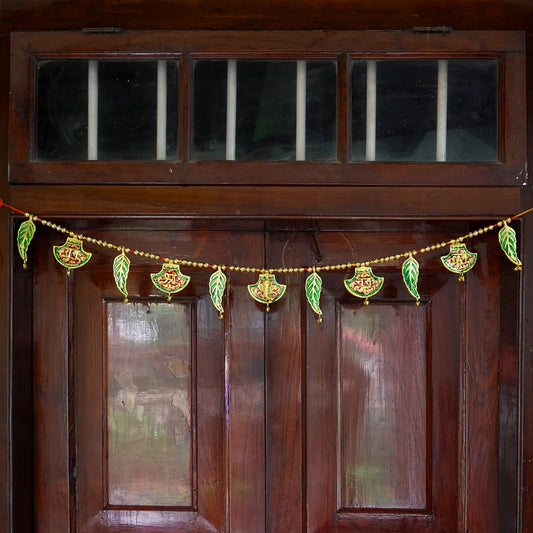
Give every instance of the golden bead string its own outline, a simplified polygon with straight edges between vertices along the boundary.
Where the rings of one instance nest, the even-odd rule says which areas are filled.
[[[440,249],[453,244],[460,243],[466,240],[488,232],[528,213],[533,211],[533,207],[514,216],[503,219],[497,222],[461,236],[457,238],[429,245],[418,250],[411,250],[400,253],[361,262],[353,262],[320,266],[309,266],[287,267],[265,268],[233,265],[213,264],[207,262],[165,257],[160,255],[115,244],[73,232],[57,224],[29,213],[25,213],[4,203],[0,199],[0,207],[5,206],[24,215],[28,218],[38,221],[45,226],[83,241],[100,246],[121,251],[145,258],[195,268],[234,271],[238,272],[267,273],[274,274],[279,273],[288,274],[293,273],[339,271],[353,268],[366,267],[391,262]]]

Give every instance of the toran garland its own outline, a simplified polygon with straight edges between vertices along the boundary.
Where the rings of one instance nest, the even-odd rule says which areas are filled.
[[[517,253],[516,231],[508,223],[532,211],[533,207],[513,216],[451,240],[430,245],[420,249],[360,262],[321,266],[281,268],[264,268],[211,264],[204,262],[170,258],[118,245],[76,233],[49,221],[6,204],[0,198],[0,207],[6,207],[28,218],[20,225],[17,236],[17,245],[25,269],[27,265],[27,251],[36,229],[34,221],[69,235],[62,246],[53,246],[54,258],[67,269],[67,273],[86,264],[93,255],[83,249],[83,241],[120,251],[113,263],[113,274],[118,289],[128,302],[127,279],[131,263],[126,253],[163,262],[161,271],[151,274],[152,283],[159,289],[167,294],[170,302],[171,295],[185,289],[191,278],[181,273],[180,266],[215,270],[209,281],[209,291],[214,306],[219,313],[219,318],[223,318],[224,309],[222,303],[227,281],[224,271],[259,272],[259,277],[256,283],[248,286],[249,293],[257,301],[266,305],[266,310],[284,295],[287,286],[277,283],[275,273],[309,273],[305,283],[305,290],[308,303],[316,314],[318,322],[322,322],[322,312],[319,305],[322,286],[322,280],[318,273],[322,271],[339,271],[354,268],[354,277],[344,281],[347,291],[356,297],[364,299],[364,304],[369,304],[368,299],[378,293],[383,285],[385,279],[372,273],[372,266],[405,258],[402,267],[402,275],[405,286],[418,306],[420,299],[418,291],[419,264],[414,256],[449,246],[449,253],[441,258],[444,268],[459,275],[458,280],[463,282],[465,274],[474,267],[478,255],[469,251],[463,241],[500,227],[498,237],[503,252],[515,266],[515,270],[521,270],[522,264]]]

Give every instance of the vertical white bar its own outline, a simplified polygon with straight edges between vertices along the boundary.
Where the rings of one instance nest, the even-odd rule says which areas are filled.
[[[447,124],[447,108],[448,74],[448,60],[438,60],[438,83],[437,106],[437,120],[436,143],[436,161],[446,161]]]
[[[90,60],[88,63],[88,160],[98,160],[98,61],[94,60]]]
[[[296,161],[304,161],[306,157],[306,75],[306,61],[302,60],[297,60],[296,93]]]
[[[226,124],[226,160],[235,160],[236,136],[236,122],[237,100],[237,60],[233,59],[227,60],[227,101]]]
[[[166,150],[167,110],[167,63],[164,59],[157,61],[157,128],[156,155],[158,160],[166,160]]]
[[[370,60],[366,62],[367,66],[367,80],[366,103],[366,160],[371,161],[375,161],[376,149],[376,60]]]

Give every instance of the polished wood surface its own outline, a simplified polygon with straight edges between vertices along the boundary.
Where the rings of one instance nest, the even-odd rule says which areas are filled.
[[[223,359],[210,366],[203,385],[222,373],[228,387],[198,398],[198,413],[210,421],[197,433],[198,442],[216,442],[198,458],[198,479],[207,482],[197,501],[208,522],[231,531],[422,531],[533,531],[533,381],[531,316],[533,247],[531,218],[515,222],[524,270],[517,274],[500,254],[495,239],[475,241],[480,261],[463,287],[429,260],[421,279],[430,309],[426,341],[431,340],[431,397],[427,399],[433,443],[428,481],[449,490],[431,492],[433,514],[365,512],[337,513],[336,484],[337,468],[334,427],[336,414],[335,320],[334,301],[347,298],[335,282],[326,282],[322,305],[332,319],[319,326],[303,298],[304,275],[268,315],[246,295],[246,284],[257,281],[252,273],[231,282],[226,303],[233,309],[222,325],[211,308],[208,328],[223,330]],[[390,227],[395,247],[426,227],[446,238],[533,206],[528,173],[516,176],[519,183],[484,187],[480,176],[476,187],[464,186],[460,167],[446,185],[428,171],[411,175],[416,186],[400,186],[411,174],[400,166],[375,184],[340,186],[330,177],[324,182],[310,169],[298,170],[287,188],[263,173],[260,187],[236,185],[238,166],[222,177],[210,174],[216,169],[189,170],[187,186],[166,185],[155,187],[138,180],[131,186],[123,169],[113,168],[121,185],[102,187],[98,173],[85,178],[86,185],[67,185],[73,178],[59,166],[42,170],[46,185],[8,183],[8,104],[10,75],[10,32],[113,27],[135,30],[403,30],[446,25],[458,30],[524,30],[528,57],[532,54],[533,9],[529,0],[418,1],[382,2],[283,2],[275,0],[252,6],[247,2],[102,1],[4,0],[0,10],[0,197],[10,204],[103,236],[134,223],[143,234],[147,229],[228,228],[230,245],[217,242],[214,253],[226,262],[262,261],[312,264],[316,259],[310,230],[288,238],[285,229],[314,228],[315,219],[332,233],[322,248],[333,259],[337,246],[346,260],[344,231]],[[75,320],[68,310],[72,283],[51,257],[49,245],[62,239],[40,226],[31,250],[30,269],[23,272],[14,247],[14,230],[21,219],[0,208],[0,531],[23,533],[76,531],[75,431],[74,364],[67,324]],[[516,67],[527,74],[520,112],[527,113],[527,134],[533,132],[533,113],[525,106],[533,97],[533,61]],[[400,279],[389,281],[382,295],[393,306],[410,302]],[[111,287],[109,254],[93,272]],[[389,254],[390,244],[373,237],[375,255]],[[372,251],[366,243],[350,252],[356,260]],[[223,474],[200,466],[217,462],[222,454]],[[224,412],[236,416],[220,420],[218,398],[224,396]],[[268,225],[284,232],[258,236]],[[203,250],[190,239],[184,247],[197,253]],[[133,286],[148,295],[150,280]],[[113,516],[116,524],[129,519],[120,511]],[[297,33],[285,41],[300,49]],[[202,187],[193,184],[197,176],[210,184]],[[509,149],[523,151],[511,138]],[[309,170],[311,187],[306,186],[305,173]],[[151,518],[139,511],[139,522]],[[310,358],[311,352],[332,357]],[[395,270],[384,270],[388,280]],[[453,351],[451,360],[441,356]],[[437,37],[443,43],[450,34]]]
[[[447,26],[457,29],[529,29],[533,27],[531,6],[528,0],[473,0],[466,2],[459,0],[435,0],[421,4],[415,0],[404,0],[398,3],[391,0],[377,4],[371,0],[363,0],[355,4],[349,0],[336,0],[332,3],[324,0],[298,0],[287,5],[283,0],[269,0],[252,6],[245,0],[232,0],[226,3],[219,0],[210,0],[206,2],[161,0],[148,3],[136,1],[107,0],[95,6],[94,2],[87,0],[58,4],[52,0],[5,0],[2,4],[2,17],[0,31],[4,32],[16,29],[41,29],[45,20],[49,29],[96,28],[109,27],[167,29],[295,29],[327,30],[332,29],[407,29],[415,27],[432,27]]]
[[[402,283],[397,265],[388,264],[374,270],[387,279],[382,293],[367,306],[345,294],[342,274],[322,272],[324,323],[318,324],[303,295],[304,274],[278,276],[280,282],[288,284],[287,297],[273,304],[270,314],[247,295],[246,284],[255,282],[256,274],[230,273],[225,321],[220,321],[208,297],[207,273],[190,270],[193,281],[182,295],[196,304],[196,409],[192,400],[194,448],[192,470],[193,508],[117,504],[106,497],[105,397],[105,301],[121,301],[110,272],[115,250],[97,249],[91,262],[69,278],[51,256],[49,245],[62,242],[62,235],[43,230],[36,252],[37,285],[34,294],[35,307],[50,306],[57,312],[36,316],[34,358],[36,507],[38,530],[45,532],[69,527],[87,531],[136,531],[133,523],[144,524],[142,531],[206,531],[303,531],[406,530],[435,531],[474,528],[489,532],[513,519],[499,514],[498,479],[512,479],[513,473],[498,457],[499,447],[513,448],[513,432],[502,433],[509,422],[498,410],[499,367],[515,367],[514,339],[500,335],[501,316],[517,302],[499,294],[500,259],[495,235],[484,235],[469,246],[479,254],[477,269],[468,274],[465,284],[442,270],[438,253],[420,256],[422,305],[417,308]],[[363,253],[381,257],[423,242],[438,242],[469,229],[463,222],[423,224],[390,221],[354,222],[351,229],[333,230],[347,225],[336,220],[307,231],[303,220],[263,230],[218,230],[216,220],[205,221],[214,228],[174,232],[172,218],[162,222],[166,230],[126,229],[119,221],[94,219],[83,222],[85,234],[143,249],[154,247],[167,255],[243,264],[253,262],[287,266],[316,263],[319,252],[326,263],[356,260]],[[130,275],[130,296],[160,300],[149,280],[149,263],[142,259]],[[506,387],[516,386],[516,374],[506,374]],[[483,493],[476,485],[483,478]]]

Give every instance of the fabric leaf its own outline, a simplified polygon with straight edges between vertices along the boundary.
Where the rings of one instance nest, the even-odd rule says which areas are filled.
[[[130,259],[126,255],[124,251],[114,259],[113,266],[113,273],[116,284],[120,292],[125,296],[126,300],[128,296],[128,292],[126,287],[130,264]]]
[[[28,248],[36,230],[35,225],[31,217],[22,223],[19,228],[17,235],[17,244],[20,255],[24,263],[24,267],[26,268],[27,258],[27,252]]]
[[[500,244],[502,249],[511,262],[515,264],[517,269],[521,269],[522,264],[517,254],[517,243],[516,234],[515,230],[504,222],[502,227],[498,235]]]
[[[417,260],[412,257],[412,255],[410,255],[404,262],[402,266],[402,270],[403,280],[407,289],[412,296],[416,299],[418,304],[420,297],[417,289],[417,285],[419,276],[419,264]]]
[[[224,312],[222,301],[227,279],[225,275],[220,268],[212,274],[209,281],[209,290],[213,305],[219,312],[219,318],[222,319]]]
[[[320,322],[322,321],[322,312],[319,306],[319,302],[321,293],[322,285],[322,280],[318,274],[314,270],[307,278],[305,284],[305,290],[307,298],[309,304],[313,310],[318,316],[317,320]]]

